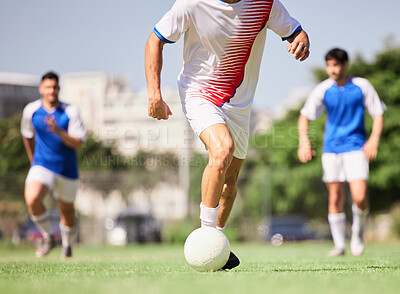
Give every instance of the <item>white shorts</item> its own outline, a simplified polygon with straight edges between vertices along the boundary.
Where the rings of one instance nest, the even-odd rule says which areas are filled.
[[[323,153],[322,158],[323,174],[324,172],[323,179],[324,182],[350,182],[356,180],[368,180],[369,172],[369,163],[365,156],[365,154],[362,150],[353,151],[342,153]]]
[[[65,202],[74,202],[76,197],[76,193],[79,187],[79,179],[70,179],[57,174],[50,170],[42,166],[35,165],[31,167],[28,173],[25,183],[38,182],[43,184],[48,187],[50,191],[52,191],[55,198],[61,200]]]
[[[236,113],[229,109],[217,106],[211,102],[203,98],[191,98],[182,103],[182,108],[184,113],[188,120],[191,127],[198,137],[206,128],[216,124],[221,123],[226,125],[232,137],[235,147],[233,156],[239,159],[244,159],[247,153],[249,137],[249,131],[250,113],[244,112],[240,112]]]

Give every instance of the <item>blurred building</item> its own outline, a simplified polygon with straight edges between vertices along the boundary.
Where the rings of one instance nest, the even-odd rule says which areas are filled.
[[[150,211],[158,219],[167,220],[184,218],[188,212],[189,159],[191,151],[205,152],[203,145],[191,129],[181,109],[181,104],[178,92],[170,89],[163,89],[163,98],[168,104],[173,114],[168,120],[159,121],[148,116],[148,102],[147,91],[133,92],[128,86],[128,81],[122,77],[99,72],[90,72],[86,73],[74,73],[62,74],[60,82],[61,88],[60,99],[65,102],[74,104],[79,107],[82,119],[87,129],[106,144],[113,145],[122,155],[133,156],[140,150],[159,153],[170,152],[177,154],[180,158],[179,171],[174,177],[174,181],[160,182],[150,191],[145,192],[136,188],[129,193],[128,202],[137,209],[143,211]],[[100,203],[104,192],[98,190],[101,185],[95,183],[101,179],[103,187],[108,181],[117,182],[124,177],[123,172],[119,173],[115,172],[103,178],[95,171],[96,177],[81,173],[81,181],[85,184],[78,192],[76,206],[81,213],[95,216],[99,219],[107,217],[114,217],[127,204],[120,191],[115,190],[108,194],[103,205],[91,205],[95,202]]]
[[[187,149],[200,151],[204,150],[202,144],[192,131],[181,109],[180,99],[177,91],[169,89],[163,89],[163,97],[174,114],[166,121],[159,121],[148,117],[147,91],[133,92],[129,87],[126,79],[101,72],[91,72],[89,73],[72,73],[61,75],[61,100],[67,102],[75,104],[80,108],[82,118],[85,124],[86,128],[107,144],[116,144],[118,151],[125,155],[133,155],[140,150],[181,153],[182,149]]]
[[[11,73],[0,72],[0,119],[8,118],[18,113],[21,113],[26,104],[30,102],[40,98],[38,87],[40,82],[40,78],[35,76],[23,74]]]

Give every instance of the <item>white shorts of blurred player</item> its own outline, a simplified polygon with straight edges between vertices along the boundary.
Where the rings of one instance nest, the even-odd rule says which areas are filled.
[[[233,156],[239,159],[244,159],[246,156],[248,147],[249,135],[250,111],[239,109],[235,112],[235,109],[228,107],[223,107],[226,105],[219,107],[204,98],[191,98],[182,103],[182,108],[185,115],[186,116],[191,127],[198,137],[207,128],[213,125],[221,123],[226,125],[230,133],[234,143],[235,148]]]
[[[361,149],[356,151],[347,152],[341,153],[323,153],[322,157],[323,177],[323,181],[327,183],[332,182],[351,182],[355,180],[368,180],[369,172],[369,163],[365,156],[365,154]]]
[[[35,165],[31,167],[28,173],[25,183],[35,182],[39,182],[43,184],[48,187],[53,194],[55,198],[67,202],[71,203],[75,201],[77,191],[79,187],[79,179],[70,179],[57,174],[50,170],[42,166]]]

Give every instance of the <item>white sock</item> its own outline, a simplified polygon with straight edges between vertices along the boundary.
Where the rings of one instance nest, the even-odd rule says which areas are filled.
[[[328,214],[328,219],[330,226],[332,236],[335,247],[336,248],[340,250],[344,250],[345,248],[345,229],[346,217],[344,213],[339,213],[337,214]]]
[[[368,213],[368,209],[362,210],[359,208],[354,204],[352,206],[353,221],[352,224],[352,236],[356,236],[362,239],[363,238],[364,228],[365,221]]]
[[[73,227],[68,227],[64,225],[60,222],[59,225],[61,234],[62,242],[62,246],[65,248],[72,245],[75,235],[75,226]]]
[[[218,206],[214,208],[210,208],[206,207],[201,203],[200,204],[200,212],[201,226],[204,227],[204,226],[211,227],[216,227],[216,225],[218,217],[218,211],[220,207],[219,203]]]
[[[41,215],[35,216],[31,215],[30,217],[33,222],[37,228],[38,228],[42,235],[44,239],[49,239],[51,235],[51,225],[48,216],[47,211]]]

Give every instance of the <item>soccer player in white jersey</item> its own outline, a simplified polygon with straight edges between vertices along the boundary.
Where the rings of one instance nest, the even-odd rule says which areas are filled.
[[[62,239],[63,257],[68,258],[72,256],[71,248],[75,233],[75,216],[74,205],[75,197],[79,184],[76,151],[81,148],[85,138],[85,129],[81,120],[78,109],[74,106],[60,102],[58,96],[60,88],[58,76],[52,72],[48,72],[42,78],[39,90],[42,98],[28,104],[24,109],[21,124],[21,131],[25,148],[31,164],[25,183],[25,198],[31,218],[42,234],[44,239],[42,244],[37,249],[36,256],[40,258],[48,254],[51,249],[55,247],[55,243],[50,224],[43,201],[44,197],[51,191],[58,200],[61,220],[59,225]]]
[[[162,51],[165,44],[175,42],[184,34],[183,68],[178,78],[178,84],[183,110],[192,128],[204,143],[209,153],[209,162],[204,171],[202,179],[202,201],[200,205],[201,225],[224,229],[235,199],[237,178],[248,148],[250,114],[266,37],[266,30],[270,29],[289,42],[287,49],[297,60],[304,61],[309,55],[309,38],[297,20],[291,17],[279,0],[177,0],[172,7],[156,25],[146,44],[145,51],[145,65],[149,100],[148,115],[159,120],[168,118],[172,112],[162,98],[160,87],[160,79],[162,64]],[[223,269],[231,269],[239,264],[238,258],[232,254]]]
[[[303,107],[298,121],[299,141],[298,155],[301,162],[306,162],[312,159],[314,153],[307,134],[309,120],[314,120],[325,110],[327,114],[327,120],[325,126],[324,142],[322,158],[323,174],[323,180],[326,184],[329,194],[328,218],[335,247],[327,254],[330,256],[345,255],[345,227],[346,217],[344,213],[344,182],[348,182],[353,201],[352,210],[353,218],[350,248],[353,255],[357,256],[362,254],[364,250],[364,225],[368,211],[367,192],[367,183],[369,172],[369,161],[376,159],[381,134],[383,127],[383,114],[386,108],[371,84],[364,78],[349,76],[347,72],[348,64],[348,57],[347,52],[338,48],[329,51],[326,55],[326,69],[329,79],[322,82],[312,91]],[[366,109],[373,118],[373,125],[371,133],[367,141],[364,120],[364,113]]]

